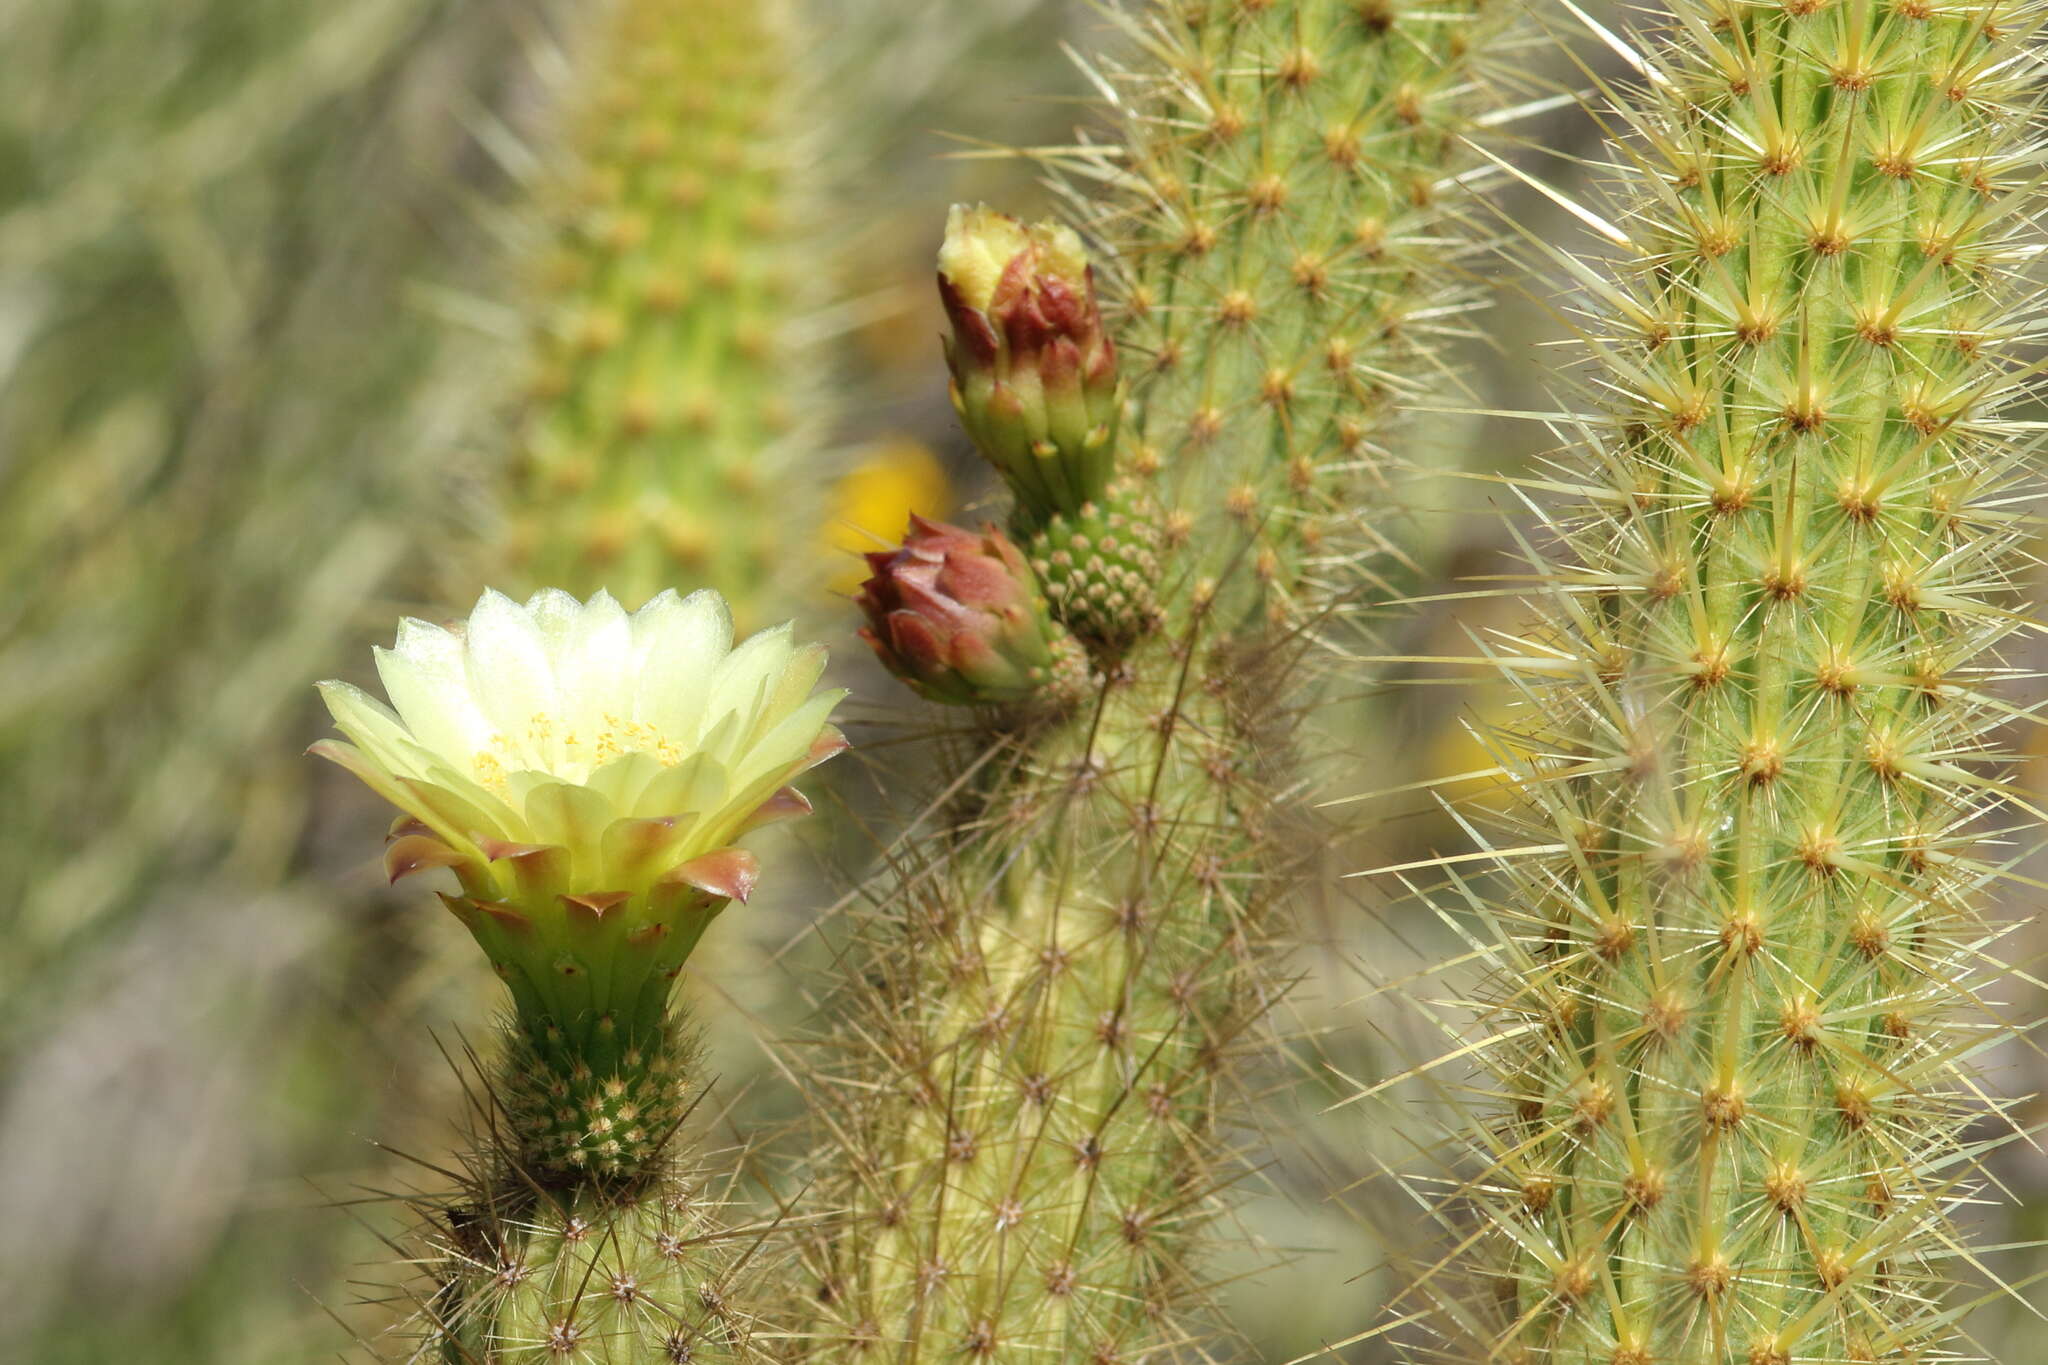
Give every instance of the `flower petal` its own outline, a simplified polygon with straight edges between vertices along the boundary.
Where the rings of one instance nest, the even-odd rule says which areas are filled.
[[[809,760],[813,744],[820,735],[832,710],[845,695],[842,689],[819,694],[787,717],[772,731],[751,748],[735,774],[735,784],[749,786],[761,773],[814,766]]]
[[[576,875],[580,877],[592,871],[599,840],[614,816],[611,806],[600,794],[575,784],[557,781],[539,784],[525,798],[525,808],[529,829],[535,841],[563,845],[570,849],[576,864]]]
[[[771,681],[779,677],[794,650],[790,640],[790,625],[785,623],[754,635],[736,648],[719,664],[705,708],[705,721],[714,725],[722,716],[744,712],[750,721],[770,693]]]
[[[393,775],[410,774],[417,771],[418,747],[400,719],[389,707],[358,688],[343,682],[329,681],[318,684],[318,689],[336,725],[361,751],[367,759]]]
[[[662,770],[640,794],[634,813],[646,817],[694,815],[717,810],[726,803],[730,780],[726,767],[713,754],[700,752],[681,763]]]
[[[746,902],[758,881],[759,863],[755,855],[743,849],[726,848],[703,855],[675,868],[662,879],[667,882],[688,884],[717,897]]]
[[[563,657],[585,605],[571,594],[558,588],[544,588],[531,595],[521,609],[540,639],[551,662]]]
[[[622,812],[637,809],[641,803],[641,796],[651,782],[668,770],[653,756],[643,751],[636,750],[624,754],[598,768],[581,784],[603,795],[614,809]]]
[[[560,701],[578,717],[578,729],[588,737],[630,719],[635,696],[635,644],[629,618],[617,602],[602,590],[589,600],[568,627],[555,661],[555,675]]]
[[[698,735],[715,666],[731,646],[732,626],[730,614],[721,596],[701,590],[669,607],[658,598],[635,615],[636,645],[640,655],[633,719],[651,726],[678,744],[691,745]]]
[[[401,622],[395,648],[373,650],[378,671],[393,709],[419,744],[451,758],[481,749],[488,743],[492,727],[477,707],[466,674],[461,642],[447,631],[410,618]]]
[[[676,850],[688,833],[688,824],[673,817],[656,819],[625,819],[614,822],[603,834],[602,851],[605,866],[624,884],[641,890],[658,873],[674,862]]]
[[[755,733],[766,733],[807,700],[823,674],[827,661],[827,652],[822,645],[812,644],[794,648],[777,676],[773,680]]]
[[[466,635],[466,671],[473,694],[482,713],[526,761],[522,766],[547,768],[559,758],[559,728],[549,724],[559,711],[550,654],[543,636],[527,610],[495,591],[485,593],[469,620]]]

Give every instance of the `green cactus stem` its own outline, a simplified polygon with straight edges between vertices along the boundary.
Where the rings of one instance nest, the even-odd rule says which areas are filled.
[[[765,1358],[753,1337],[756,1324],[747,1311],[745,1277],[776,1273],[759,1259],[765,1229],[734,1228],[729,1201],[712,1193],[700,1172],[675,1172],[654,1185],[622,1194],[585,1191],[558,1198],[488,1191],[438,1209],[426,1259],[438,1280],[425,1309],[440,1338],[440,1358],[449,1365],[509,1365],[523,1361],[579,1360],[658,1365],[713,1365]]]
[[[988,748],[945,770],[964,794],[945,807],[942,832],[879,880],[818,1075],[819,1164],[828,1206],[848,1210],[849,1226],[817,1249],[815,1353],[828,1360],[1137,1361],[1187,1344],[1203,1332],[1202,1246],[1231,1171],[1231,1064],[1274,993],[1264,952],[1274,905],[1290,885],[1272,786],[1293,780],[1285,736],[1306,692],[1292,612],[1322,610],[1340,590],[1313,566],[1336,549],[1395,384],[1424,349],[1406,320],[1443,295],[1445,253],[1423,241],[1441,218],[1440,192],[1472,87],[1464,68],[1478,5],[1364,6],[1331,0],[1132,5],[1123,16],[1146,31],[1146,67],[1107,80],[1132,92],[1120,133],[1129,193],[1100,210],[1124,271],[1115,341],[1137,405],[1119,447],[1119,475],[1160,513],[1158,545],[1143,545],[1156,594],[1138,631],[1104,619],[1044,544],[1056,615],[1097,646],[1116,636],[1080,705],[998,725]],[[1069,538],[1125,509],[1033,505],[1039,472],[1002,445],[986,452],[1017,495],[1025,535],[1058,510]],[[1043,465],[1084,470],[1099,419],[1065,423],[1077,442],[1044,441]],[[957,341],[951,359],[970,414],[979,392],[957,374],[970,352]],[[948,306],[979,296],[952,278]]]
[[[1620,96],[1611,281],[1584,266],[1599,438],[1582,456],[1527,646],[1501,662],[1529,705],[1497,745],[1523,806],[1500,846],[1527,849],[1492,909],[1502,970],[1486,1006],[1507,1034],[1486,1053],[1508,1110],[1487,1115],[1467,1188],[1491,1227],[1456,1264],[1488,1281],[1487,1302],[1445,1305],[1491,1359],[1542,1365],[1702,1365],[1928,1361],[1960,1349],[1952,1212],[1979,1184],[1969,1123],[1986,1105],[1970,1060],[1999,1035],[1976,994],[1987,971],[1983,899],[2000,870],[1980,853],[1978,822],[1995,811],[2032,825],[2030,809],[2005,806],[1993,731],[2008,714],[1984,689],[2001,674],[1997,643],[2020,624],[2003,600],[2020,563],[2015,485],[2033,479],[2032,452],[2000,414],[2033,388],[2011,351],[2041,320],[2020,265],[2038,253],[2038,4],[1871,0],[1761,4],[1675,0],[1670,18],[1630,48],[1640,80]]]
[[[1342,593],[1360,522],[1386,513],[1393,466],[1385,440],[1392,407],[1417,384],[1435,337],[1429,318],[1450,306],[1461,233],[1445,217],[1458,207],[1451,173],[1466,162],[1459,140],[1481,62],[1497,42],[1503,7],[1483,0],[1285,0],[1271,4],[1205,0],[1192,5],[1135,6],[1172,35],[1159,59],[1168,83],[1141,82],[1126,149],[1143,190],[1105,206],[1098,230],[1120,248],[1116,336],[1138,397],[1132,468],[1151,477],[1172,537],[1193,548],[1187,565],[1228,584],[1239,611],[1257,605],[1275,622],[1294,620]]]

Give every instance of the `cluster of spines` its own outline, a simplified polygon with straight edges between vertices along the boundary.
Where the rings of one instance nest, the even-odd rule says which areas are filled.
[[[782,5],[706,6],[687,0],[625,0],[598,10],[575,62],[592,70],[568,112],[545,205],[546,244],[533,268],[537,326],[507,505],[507,549],[523,579],[581,590],[603,585],[632,603],[680,580],[715,587],[743,606],[786,578],[785,554],[811,530],[776,479],[813,393],[790,351],[789,320],[820,271],[806,268],[790,201],[798,172],[794,141],[784,128],[791,75]]]
[[[1605,426],[1577,476],[1582,501],[1562,509],[1541,626],[1501,661],[1527,698],[1530,720],[1499,735],[1499,756],[1523,800],[1508,886],[1494,908],[1503,968],[1489,1006],[1506,1035],[1488,1051],[1507,1108],[1480,1137],[1468,1190],[1494,1231],[1492,1324],[1473,1302],[1443,1305],[1499,1360],[1606,1365],[1919,1361],[1957,1349],[1955,1208],[1977,1184],[1967,1121],[1986,1103],[1968,1068],[1991,1026],[1976,993],[1991,963],[1981,899],[1998,870],[1972,856],[1979,821],[2002,803],[1989,736],[2002,714],[1984,692],[2015,619],[1999,601],[2019,557],[2009,502],[2034,471],[1998,411],[2028,390],[2007,350],[2041,315],[2017,268],[2039,237],[2019,199],[2038,183],[2037,3],[1677,0],[1664,37],[1635,49],[1643,83],[1615,100],[1629,131],[1613,223],[1618,279],[1589,286]]]
[[[694,1177],[671,1174],[648,1187],[613,1195],[505,1198],[451,1207],[439,1214],[429,1264],[439,1279],[425,1310],[442,1358],[450,1365],[513,1365],[517,1362],[603,1362],[607,1365],[697,1365],[762,1358],[740,1277],[776,1273],[753,1259],[763,1243],[760,1231],[732,1231],[724,1203]]]
[[[1342,0],[1131,5],[1125,16],[1147,28],[1148,68],[1127,73],[1124,140],[1141,189],[1096,214],[1127,272],[1118,345],[1134,368],[1141,434],[1121,463],[1160,512],[1154,628],[1105,668],[1094,693],[1064,719],[1039,718],[961,759],[948,830],[884,879],[840,1004],[851,1016],[817,1069],[824,1201],[851,1214],[851,1230],[818,1248],[815,1338],[829,1358],[1134,1361],[1191,1348],[1204,1328],[1200,1252],[1231,1163],[1230,1064],[1270,1001],[1269,917],[1290,879],[1273,827],[1273,781],[1294,782],[1284,740],[1303,693],[1296,649],[1246,649],[1241,612],[1217,630],[1218,583],[1289,624],[1335,595],[1308,567],[1357,512],[1355,489],[1398,376],[1416,364],[1423,300],[1442,302],[1449,271],[1443,242],[1420,240],[1440,215],[1479,4],[1363,5]],[[1051,543],[1031,547],[1056,580]]]
[[[1118,245],[1122,266],[1119,337],[1138,395],[1136,471],[1150,476],[1171,513],[1168,534],[1195,549],[1195,562],[1211,577],[1243,564],[1241,598],[1283,623],[1353,587],[1360,521],[1386,511],[1392,492],[1385,430],[1391,407],[1415,384],[1446,318],[1459,312],[1451,267],[1464,235],[1448,221],[1477,64],[1499,40],[1498,5],[1484,0],[1325,2],[1315,0],[1206,0],[1138,7],[1161,31],[1172,84],[1151,85],[1158,72],[1141,72],[1126,156],[1136,190],[1114,203],[1097,228]]]

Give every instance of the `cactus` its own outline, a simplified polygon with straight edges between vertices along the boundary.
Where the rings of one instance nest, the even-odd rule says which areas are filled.
[[[939,834],[878,879],[813,1077],[823,1204],[849,1220],[817,1247],[812,1354],[828,1359],[1134,1360],[1186,1344],[1202,1327],[1202,1238],[1227,1182],[1231,1059],[1276,991],[1264,952],[1272,908],[1289,883],[1273,785],[1293,780],[1285,733],[1306,692],[1293,627],[1340,595],[1336,558],[1395,385],[1426,349],[1418,317],[1446,291],[1446,254],[1429,238],[1472,85],[1465,61],[1482,7],[1457,0],[1424,8],[1315,0],[1245,3],[1133,5],[1123,17],[1146,30],[1146,68],[1105,79],[1130,93],[1118,134],[1133,175],[1095,224],[1119,249],[1114,352],[1098,345],[1076,239],[980,213],[957,213],[941,262],[955,390],[966,424],[1016,495],[1019,538],[1085,536],[1091,558],[1056,566],[1044,540],[1045,611],[1089,646],[1095,669],[1078,704],[1044,688],[1035,707],[942,688],[887,649],[882,657],[937,700],[979,702],[986,748],[955,756]],[[1156,505],[1159,541],[1123,545],[1119,518]],[[1111,400],[1119,352],[1136,404],[1120,424]],[[1156,600],[1111,591],[1149,568]]]
[[[803,166],[790,123],[796,54],[785,4],[707,5],[688,0],[625,0],[593,8],[573,57],[577,73],[548,184],[533,187],[542,221],[529,229],[541,242],[526,264],[535,337],[506,505],[505,551],[523,579],[587,591],[603,585],[633,604],[676,582],[714,587],[732,599],[744,620],[771,615],[760,599],[792,588],[814,569],[808,550],[817,510],[791,505],[787,472],[795,455],[821,439],[823,394],[791,349],[790,320],[815,297],[828,272],[805,251],[795,191]]]
[[[508,433],[489,440],[502,466],[483,471],[504,520],[462,551],[457,576],[556,582],[660,604],[670,584],[711,585],[749,623],[767,618],[825,566],[813,547],[815,511],[789,495],[787,474],[825,426],[824,394],[790,342],[790,317],[813,301],[825,273],[807,258],[793,207],[801,145],[789,125],[799,73],[786,5],[706,6],[682,0],[620,0],[570,13],[541,152],[510,217],[512,293],[528,326],[525,381]],[[440,1198],[415,1201],[413,1318],[401,1329],[465,1363],[564,1358],[645,1361],[740,1359],[750,1354],[746,1292],[729,1281],[745,1258],[721,1202],[701,1200],[685,1118],[701,1081],[685,1013],[667,997],[684,958],[730,897],[745,900],[757,872],[751,853],[701,850],[650,883],[647,873],[705,837],[706,804],[743,774],[663,754],[638,816],[593,839],[568,800],[551,835],[498,830],[479,848],[471,822],[402,830],[386,859],[393,876],[452,864],[463,890],[443,900],[487,950],[516,1001],[486,1088],[469,1178]],[[630,751],[646,732],[586,715],[583,740]],[[751,792],[769,818],[808,810],[800,797]],[[575,756],[542,747],[524,756],[543,768]],[[410,627],[396,654],[433,636]]]
[[[1977,994],[1989,970],[1982,898],[2001,873],[1977,843],[1986,816],[2032,821],[1996,773],[1998,642],[2022,623],[2001,602],[2021,560],[2014,485],[2032,477],[2028,453],[2000,413],[2032,390],[2010,348],[2040,327],[2040,304],[2018,277],[2040,242],[2025,200],[2036,179],[2039,4],[1871,0],[1765,4],[1678,0],[1659,34],[1627,50],[1642,80],[1615,100],[1627,132],[1609,225],[1616,276],[1573,263],[1599,327],[1588,340],[1601,411],[1553,525],[1538,626],[1496,660],[1528,707],[1494,742],[1522,805],[1496,847],[1508,879],[1487,907],[1498,934],[1486,1091],[1508,1105],[1473,1136],[1462,1186],[1482,1221],[1416,1290],[1442,1310],[1426,1356],[1603,1365],[1922,1361],[1960,1348],[1952,1210],[1977,1187],[1976,1160],[1995,1140],[1964,1131],[1986,1104],[1970,1060],[1998,1035]],[[1459,1278],[1482,1284],[1476,1300],[1441,1291]]]

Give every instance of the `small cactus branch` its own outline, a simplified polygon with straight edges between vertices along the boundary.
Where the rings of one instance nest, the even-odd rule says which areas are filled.
[[[1170,1338],[1195,1288],[1183,1263],[1213,1196],[1213,1082],[1243,1024],[1238,980],[1265,896],[1246,826],[1261,810],[1232,768],[1231,724],[1218,698],[1175,699],[1172,665],[1145,657],[1137,679],[1089,704],[1094,726],[1062,721],[999,761],[1008,769],[984,792],[986,834],[962,833],[921,876],[898,888],[869,972],[878,980],[841,1042],[836,1176],[858,1219],[825,1269],[834,1358],[879,1351],[892,1360],[945,1347],[1000,1358],[1123,1358]]]
[[[1637,50],[1641,83],[1620,95],[1611,282],[1586,269],[1598,438],[1582,455],[1532,640],[1544,669],[1510,668],[1529,705],[1525,722],[1497,736],[1523,812],[1499,846],[1560,852],[1507,859],[1508,883],[1492,908],[1503,968],[1485,1007],[1508,1035],[1488,1051],[1508,1112],[1487,1114],[1466,1188],[1497,1235],[1468,1242],[1485,1303],[1450,1306],[1468,1331],[1494,1313],[1479,1348],[1501,1361],[1681,1365],[1931,1360],[1959,1347],[1951,1212],[1976,1189],[1982,1142],[1964,1130],[1986,1103],[1970,1061],[1996,1033],[1976,994],[1989,972],[1983,899],[1999,870],[1976,853],[1979,821],[2003,808],[1995,745],[1998,642],[2019,624],[2002,599],[2022,557],[2012,505],[2034,457],[2000,414],[2033,389],[2012,352],[2043,315],[2020,265],[2038,253],[2039,4],[1864,0],[1771,4],[1681,0]]]
[[[507,551],[522,580],[586,591],[605,586],[633,605],[678,582],[721,590],[748,623],[773,616],[758,600],[772,587],[786,590],[813,528],[777,477],[799,444],[822,428],[819,396],[791,352],[788,324],[823,274],[809,257],[793,211],[800,163],[789,125],[794,51],[784,4],[711,5],[690,0],[628,0],[593,7],[573,63],[584,74],[568,92],[550,183],[537,187],[538,253],[527,265],[536,331],[507,504]]]
[[[1447,257],[1427,237],[1471,87],[1462,66],[1480,7],[1281,3],[1134,5],[1123,16],[1149,36],[1144,69],[1126,72],[1127,194],[1090,212],[1121,253],[1122,323],[1104,337],[1077,236],[979,211],[956,213],[941,261],[956,398],[965,424],[1015,494],[1020,557],[1000,537],[918,525],[903,553],[870,557],[876,574],[862,597],[878,653],[928,699],[982,706],[992,747],[962,760],[944,831],[880,879],[818,1080],[823,1201],[849,1220],[818,1252],[816,1352],[831,1360],[1135,1361],[1194,1341],[1205,1304],[1199,1254],[1228,1172],[1229,1064],[1274,992],[1263,954],[1290,860],[1273,832],[1290,724],[1309,693],[1295,623],[1334,605],[1339,526],[1358,514],[1354,477],[1421,347],[1405,321],[1447,289]],[[1054,667],[1023,706],[1011,691],[1067,631],[1093,664],[1076,689]],[[1136,405],[1125,419],[1117,356]]]

